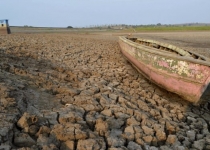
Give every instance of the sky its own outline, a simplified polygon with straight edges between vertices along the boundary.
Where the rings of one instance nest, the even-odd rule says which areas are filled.
[[[210,0],[0,0],[0,19],[9,19],[9,26],[23,26],[25,25],[37,27],[65,27],[69,26],[76,27],[85,27],[101,25],[119,24],[136,25],[140,25],[155,24],[159,23],[164,24],[196,23],[210,23]]]

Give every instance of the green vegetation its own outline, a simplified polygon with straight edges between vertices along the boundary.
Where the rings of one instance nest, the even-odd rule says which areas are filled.
[[[139,27],[135,27],[128,29],[131,30],[135,30],[137,32],[142,32],[140,31],[144,32],[145,30],[145,32],[149,31],[147,32],[152,31],[210,31],[210,26],[137,26]]]

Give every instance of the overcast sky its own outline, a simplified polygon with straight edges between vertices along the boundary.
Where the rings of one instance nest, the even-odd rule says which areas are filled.
[[[10,26],[20,26],[27,25],[31,26],[52,27],[65,27],[69,26],[78,27],[86,27],[92,25],[126,24],[130,25],[151,24],[155,24],[159,23],[164,24],[195,23],[197,22],[202,23],[210,23],[210,0],[0,0],[0,19],[9,19]]]

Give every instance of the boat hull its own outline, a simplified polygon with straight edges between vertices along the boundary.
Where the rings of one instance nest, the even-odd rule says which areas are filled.
[[[181,58],[181,56],[176,56],[169,54],[161,52],[157,52],[154,48],[144,46],[133,42],[129,40],[124,37],[119,37],[119,46],[120,44],[122,54],[136,67],[139,72],[143,74],[146,78],[163,88],[171,92],[175,93],[179,95],[183,98],[195,104],[198,104],[209,100],[210,96],[210,84],[209,86],[210,78],[210,67],[207,65],[199,64],[196,59],[195,62],[189,58]]]

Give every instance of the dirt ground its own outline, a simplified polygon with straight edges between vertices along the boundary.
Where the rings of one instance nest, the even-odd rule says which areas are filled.
[[[182,99],[175,94],[166,91],[153,84],[140,75],[126,60],[122,55],[118,43],[118,34],[107,33],[81,34],[73,33],[14,33],[10,35],[0,35],[0,149],[11,150],[36,150],[40,149],[47,150],[55,150],[59,149],[66,150],[101,150],[105,149],[114,150],[163,150],[172,149],[176,150],[199,149],[210,149],[210,107],[209,103],[198,106],[194,106],[190,103]],[[164,33],[136,33],[131,35],[148,39],[153,39],[167,43],[173,44],[182,48],[202,54],[210,58],[210,32],[166,32]]]

